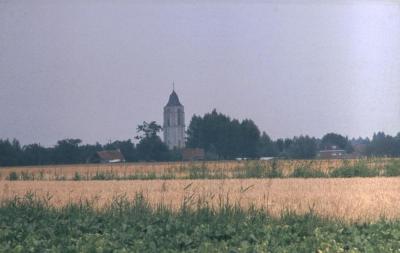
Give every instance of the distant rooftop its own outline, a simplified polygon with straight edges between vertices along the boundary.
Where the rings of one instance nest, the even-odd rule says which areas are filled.
[[[118,160],[122,161],[125,160],[123,155],[120,150],[107,150],[105,151],[101,151],[97,152],[97,154],[101,160],[107,161]]]
[[[182,106],[182,105],[179,100],[178,96],[174,90],[173,90],[169,97],[169,100],[166,106]]]
[[[325,153],[340,152],[346,152],[346,151],[341,149],[337,149],[335,150],[321,150],[317,152],[321,153]]]

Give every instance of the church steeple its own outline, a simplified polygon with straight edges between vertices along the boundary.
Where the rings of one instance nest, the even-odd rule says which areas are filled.
[[[164,141],[170,149],[177,148],[183,148],[185,144],[185,129],[184,106],[180,102],[178,95],[175,91],[175,86],[173,82],[173,88],[172,92],[169,97],[168,103],[164,108],[164,122],[163,126],[164,134]]]
[[[174,91],[176,90],[173,90],[169,97],[169,98],[168,102],[166,106],[182,106],[182,105],[179,100],[179,98],[176,92]]]

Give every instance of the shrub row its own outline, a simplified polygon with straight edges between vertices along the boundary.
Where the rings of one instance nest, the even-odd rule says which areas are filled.
[[[154,172],[140,173],[135,173],[127,175],[123,175],[110,171],[98,172],[94,175],[86,175],[76,172],[72,180],[149,180],[160,179],[164,180],[173,179],[215,179],[238,178],[335,178],[358,177],[378,177],[376,176],[393,177],[400,176],[400,160],[393,160],[381,168],[374,167],[369,165],[364,161],[360,161],[354,164],[346,163],[341,167],[324,172],[320,170],[315,169],[303,165],[294,169],[292,173],[285,175],[282,170],[278,168],[276,161],[269,162],[269,163],[254,161],[247,162],[244,166],[235,168],[228,172],[221,170],[211,170],[204,165],[206,164],[179,168],[178,170],[173,170],[160,174]],[[17,180],[46,180],[42,171],[38,174],[23,172],[18,173],[14,171],[7,176],[7,179],[12,181]],[[66,176],[56,176],[53,180],[67,180]]]

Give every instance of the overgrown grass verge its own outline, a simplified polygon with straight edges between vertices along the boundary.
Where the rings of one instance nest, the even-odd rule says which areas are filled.
[[[315,170],[305,167],[301,166],[303,167],[297,167],[290,176],[290,177],[297,178],[320,178],[326,177],[330,176],[326,174],[321,171]]]
[[[361,177],[375,177],[379,176],[388,177],[393,177],[400,176],[400,160],[395,160],[391,161],[382,166],[371,166],[366,160],[361,160],[354,163],[344,161],[342,166],[334,169],[324,170],[316,168],[312,164],[307,164],[297,167],[290,173],[284,173],[282,169],[277,164],[277,160],[267,162],[257,161],[248,161],[240,166],[230,169],[210,169],[204,164],[194,164],[167,170],[161,173],[157,173],[152,171],[144,172],[139,172],[121,175],[118,171],[98,171],[93,175],[88,173],[84,174],[77,172],[72,177],[68,178],[64,175],[58,175],[51,179],[46,178],[43,172],[35,173],[24,171],[19,172],[15,171],[10,172],[6,179],[11,181],[24,180],[73,180],[77,181],[86,180],[154,180],[185,179],[222,179],[237,178],[241,179],[250,178],[338,178]]]
[[[347,166],[341,167],[330,172],[330,176],[333,177],[339,177],[343,178],[350,177],[373,177],[380,176],[381,173],[379,169],[375,168],[368,167],[368,165],[364,162],[359,162],[351,166]],[[384,174],[385,173],[383,169],[382,174]],[[400,166],[398,169],[400,170]]]
[[[265,210],[252,208],[244,209],[222,201],[219,209],[213,209],[205,203],[198,205],[194,208],[183,203],[180,210],[174,212],[162,204],[153,209],[142,195],[138,194],[134,200],[130,201],[123,197],[116,198],[105,208],[101,210],[95,209],[90,201],[67,205],[62,208],[55,208],[48,204],[50,197],[39,199],[33,193],[22,198],[18,198],[2,203],[0,207],[0,252],[308,252],[393,252],[400,248],[400,221],[389,222],[384,220],[375,223],[351,224],[319,218],[311,212],[304,215],[297,215],[289,212],[283,213],[280,218],[271,218]]]

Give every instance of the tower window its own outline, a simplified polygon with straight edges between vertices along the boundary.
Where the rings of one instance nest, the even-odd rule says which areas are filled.
[[[181,121],[182,123],[182,118],[181,111],[182,110],[178,109],[178,123],[177,121],[178,125],[182,125],[182,124]]]

